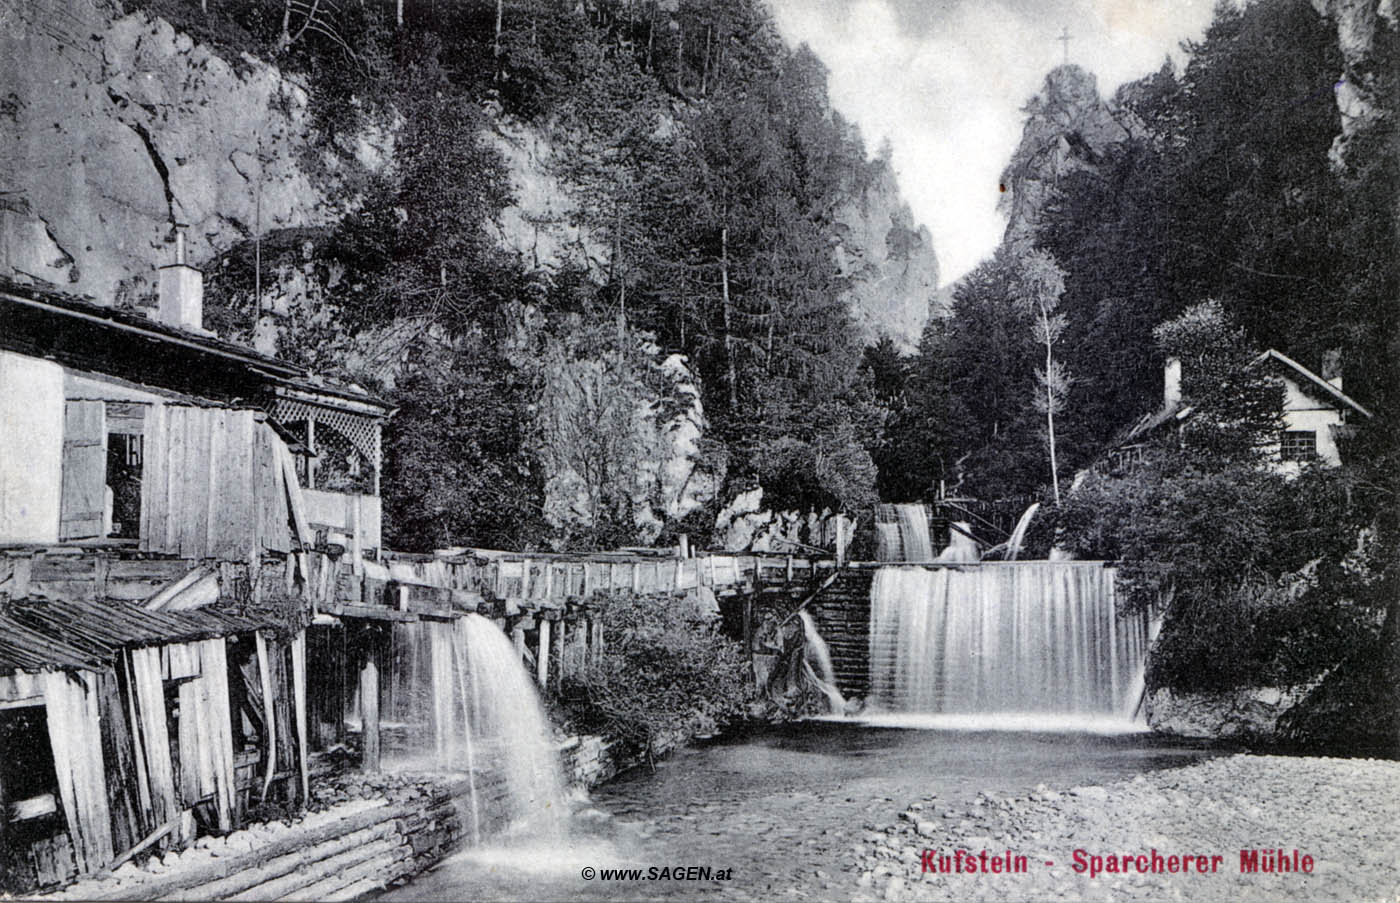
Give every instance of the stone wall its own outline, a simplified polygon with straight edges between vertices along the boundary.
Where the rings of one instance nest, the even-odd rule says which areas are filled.
[[[620,741],[597,735],[583,735],[571,738],[564,743],[560,750],[562,769],[566,783],[573,787],[593,788],[632,768],[645,763],[645,757],[632,752]],[[677,733],[661,737],[654,745],[653,758],[658,758],[668,754],[689,739]]]

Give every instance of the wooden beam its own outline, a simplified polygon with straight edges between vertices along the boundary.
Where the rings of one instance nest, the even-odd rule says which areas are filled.
[[[550,639],[550,621],[541,619],[538,624],[537,675],[537,682],[542,690],[547,689],[548,668]]]

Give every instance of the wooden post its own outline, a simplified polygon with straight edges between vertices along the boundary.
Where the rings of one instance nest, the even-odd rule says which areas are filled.
[[[567,622],[562,616],[558,623],[554,638],[555,656],[557,663],[555,670],[554,683],[556,690],[562,685],[565,669],[568,663],[567,646]]]
[[[678,537],[678,556],[683,559],[690,557],[689,541],[688,534],[680,534]]]
[[[548,665],[550,641],[550,621],[541,618],[538,622],[537,676],[537,682],[542,690],[547,689]]]
[[[510,633],[515,650],[517,655],[522,662],[525,660],[526,648],[525,632],[522,626],[517,622],[511,629]]]
[[[544,565],[545,573],[545,588],[543,598],[548,599],[552,597],[553,591],[553,563],[546,558]]]
[[[743,637],[746,654],[752,662],[753,650],[753,593],[747,593],[744,598],[743,617]]]
[[[846,556],[848,537],[846,527],[846,517],[842,514],[838,514],[835,519],[836,537],[836,564],[839,568],[844,565]]]
[[[363,656],[359,679],[360,703],[362,722],[362,770],[369,772],[380,771],[381,747],[379,697],[380,691],[377,631],[371,627],[362,632]]]

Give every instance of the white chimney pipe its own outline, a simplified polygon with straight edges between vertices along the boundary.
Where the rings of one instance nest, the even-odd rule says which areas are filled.
[[[1169,357],[1165,363],[1164,376],[1164,390],[1163,405],[1164,409],[1170,409],[1179,405],[1182,399],[1182,367],[1181,360],[1176,357]]]
[[[160,321],[171,326],[190,331],[203,332],[202,314],[203,281],[201,272],[186,263],[186,237],[184,224],[176,224],[176,262],[159,269],[157,317]]]

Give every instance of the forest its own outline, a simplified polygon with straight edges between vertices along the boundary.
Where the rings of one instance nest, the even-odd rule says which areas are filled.
[[[932,499],[939,491],[988,501],[1047,502],[1030,536],[1033,555],[1052,547],[1120,562],[1127,605],[1174,599],[1154,680],[1211,689],[1269,676],[1285,683],[1377,636],[1397,586],[1396,449],[1397,259],[1396,31],[1381,21],[1365,60],[1344,60],[1335,25],[1303,0],[1219,2],[1211,26],[1183,57],[1101,99],[1088,72],[1060,66],[1026,107],[1026,135],[1002,176],[1010,225],[997,252],[952,286],[952,311],[934,309],[915,352],[857,331],[831,251],[837,209],[890,165],[829,103],[824,66],[806,47],[787,48],[758,0],[563,3],[547,0],[380,5],[154,0],[148,5],[206,43],[271,58],[309,84],[319,145],[307,151],[346,192],[346,213],[332,228],[275,231],[230,250],[212,271],[210,294],[224,334],[246,336],[262,267],[304,258],[325,287],[318,308],[292,320],[284,347],[310,364],[381,390],[400,406],[387,437],[386,528],[393,547],[605,548],[686,533],[706,538],[722,501],[758,485],[774,509],[867,511],[873,503]],[[597,267],[550,271],[499,247],[493,224],[513,198],[502,155],[483,137],[499,116],[533,124],[550,137],[553,169],[574,194],[576,223],[597,248]],[[1344,377],[1346,392],[1375,415],[1345,435],[1345,467],[1283,479],[1260,456],[1279,428],[1277,387],[1249,375],[1248,361],[1267,348]],[[699,386],[706,426],[697,451],[720,488],[681,518],[654,507],[655,530],[640,534],[633,474],[655,451],[635,428],[639,409],[659,420],[691,399],[662,361],[681,353]],[[1135,470],[1106,467],[1106,454],[1133,423],[1159,406],[1167,356],[1190,359],[1183,391],[1212,427],[1153,449]],[[398,122],[395,166],[359,173],[350,135],[385,115]],[[1340,76],[1372,100],[1371,114],[1342,132],[1336,96]],[[549,506],[561,471],[580,475],[567,519]],[[1096,120],[1110,139],[1075,130]]]

